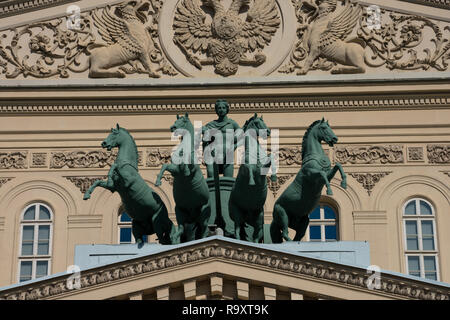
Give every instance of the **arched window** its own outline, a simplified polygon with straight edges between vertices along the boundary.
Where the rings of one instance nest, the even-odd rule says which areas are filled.
[[[21,217],[20,238],[21,239],[19,257],[19,282],[21,282],[46,276],[50,274],[51,262],[52,235],[53,215],[49,207],[41,203],[35,203],[26,207]]]
[[[407,202],[403,207],[404,237],[407,274],[434,280],[439,280],[438,260],[438,252],[436,240],[435,214],[433,206],[424,199],[416,198]]]
[[[119,214],[118,221],[118,240],[119,244],[126,244],[135,243],[135,239],[132,233],[132,219],[125,211],[121,211],[121,214]],[[144,235],[144,242],[147,242],[147,237],[148,236]]]
[[[310,221],[309,226],[305,235],[305,241],[338,241],[338,227],[336,210],[330,206],[326,204],[321,204],[317,206],[309,216]]]

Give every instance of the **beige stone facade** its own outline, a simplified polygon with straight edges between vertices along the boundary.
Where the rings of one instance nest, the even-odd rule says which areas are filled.
[[[173,145],[169,129],[178,114],[189,112],[191,119],[205,124],[214,118],[214,103],[217,98],[226,98],[231,106],[230,116],[241,126],[256,112],[263,115],[267,126],[280,131],[278,184],[270,184],[265,207],[265,223],[271,223],[274,202],[301,168],[301,138],[312,121],[325,117],[340,140],[334,147],[323,146],[333,164],[340,161],[347,175],[347,189],[341,188],[339,174],[331,182],[334,196],[322,195],[322,201],[337,211],[338,241],[369,241],[371,262],[382,269],[408,274],[407,255],[434,255],[438,281],[450,283],[450,214],[450,87],[449,54],[449,7],[428,5],[428,1],[345,1],[318,1],[332,6],[324,9],[307,1],[268,0],[264,2],[270,10],[258,9],[254,1],[238,10],[229,28],[242,28],[241,32],[227,38],[209,27],[215,22],[218,30],[228,26],[211,20],[221,12],[219,4],[231,11],[232,0],[214,1],[208,6],[199,6],[201,14],[184,10],[193,0],[148,0],[137,10],[127,2],[98,0],[92,1],[49,1],[48,6],[17,10],[12,6],[0,13],[0,205],[0,287],[18,283],[24,209],[33,203],[42,203],[52,211],[49,262],[49,274],[63,272],[73,263],[75,246],[79,244],[118,244],[118,221],[121,205],[120,196],[98,188],[89,201],[82,201],[84,191],[96,179],[106,176],[115,155],[99,146],[116,122],[128,129],[136,141],[140,157],[139,173],[166,203],[171,218],[175,220],[171,182],[168,176],[158,188],[154,184],[162,163],[169,162]],[[178,273],[192,273],[173,281],[172,289],[185,298],[216,295],[232,298],[250,298],[254,291],[260,297],[311,297],[357,299],[401,297],[387,292],[377,295],[347,284],[296,278],[290,272],[275,274],[246,262],[242,264],[230,263],[226,257],[183,268],[161,270],[152,289],[145,287],[146,274],[113,286],[119,299],[136,291],[138,296],[164,296],[164,285]],[[405,230],[405,205],[412,199],[424,199],[432,208],[434,247],[431,251],[408,251]],[[315,35],[323,31],[323,20],[347,30],[334,47],[319,46]],[[68,32],[66,14],[69,4],[80,7],[81,26]],[[205,19],[204,37],[188,33],[183,23],[203,15]],[[146,20],[135,20],[135,29],[125,29],[125,15],[116,8],[146,13]],[[114,298],[100,289],[80,292],[78,296],[61,293],[57,298]],[[379,6],[380,28],[368,25],[370,4]],[[262,21],[251,30],[267,30],[256,35],[249,35],[249,12]],[[122,29],[108,34],[108,16],[122,23]],[[121,50],[128,56],[113,67],[108,66]],[[224,294],[231,276],[236,295]],[[345,12],[354,17],[353,24],[338,17]],[[343,61],[337,51],[356,58]],[[139,38],[141,27],[148,31],[144,38]],[[198,283],[192,293],[188,280]],[[228,57],[224,43],[235,53]],[[357,67],[365,55],[364,69]],[[305,65],[309,58],[311,65],[308,71]],[[216,43],[218,47],[206,47],[209,43]],[[286,285],[295,278],[295,286]],[[104,55],[99,49],[109,48]],[[244,53],[234,60],[239,51]]]

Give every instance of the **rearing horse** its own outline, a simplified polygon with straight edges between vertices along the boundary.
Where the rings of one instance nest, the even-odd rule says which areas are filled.
[[[235,227],[235,238],[240,240],[245,229],[246,224],[253,227],[253,234],[251,235],[245,232],[245,236],[246,240],[258,243],[263,239],[264,212],[263,208],[267,195],[267,183],[265,170],[272,165],[272,181],[276,181],[276,176],[275,163],[272,156],[267,156],[263,149],[259,146],[258,137],[261,130],[266,130],[268,136],[270,136],[270,131],[264,122],[262,117],[257,117],[256,112],[253,117],[247,120],[243,128],[245,143],[245,157],[244,163],[240,166],[237,177],[230,195],[229,204],[230,217],[233,219]]]
[[[84,194],[84,200],[89,199],[94,189],[99,186],[107,189],[113,192],[117,191],[121,198],[127,213],[132,219],[132,232],[139,246],[143,246],[143,235],[150,235],[156,233],[161,244],[173,244],[178,242],[176,235],[176,228],[168,216],[168,212],[166,207],[159,195],[154,192],[142,178],[138,172],[138,154],[136,145],[133,138],[126,129],[122,128],[117,124],[116,128],[112,128],[108,137],[100,144],[109,151],[114,147],[118,147],[119,151],[116,159],[109,171],[107,181],[97,180],[93,184]]]
[[[188,116],[188,112],[182,117],[177,115],[177,119],[171,129],[171,131],[182,135],[182,143],[175,153],[181,156],[177,164],[163,164],[156,181],[157,186],[161,184],[161,178],[166,170],[170,172],[174,178],[173,185],[173,194],[176,205],[175,210],[178,227],[178,234],[182,242],[205,238],[208,234],[208,222],[210,217],[211,211],[209,200],[209,190],[199,165],[195,159],[194,134],[194,128]],[[180,150],[182,145],[188,150]]]
[[[288,227],[297,231],[293,241],[300,241],[305,233],[309,223],[309,215],[318,204],[323,186],[327,188],[326,195],[332,195],[330,181],[339,169],[342,178],[341,187],[346,188],[346,176],[340,163],[331,168],[331,163],[320,144],[323,140],[331,147],[339,140],[329,126],[328,122],[323,119],[316,121],[309,126],[303,138],[302,147],[302,167],[294,180],[282,194],[275,203],[273,213],[273,220],[270,227],[270,231],[273,243],[281,243],[284,238],[287,241],[291,241],[288,235]]]

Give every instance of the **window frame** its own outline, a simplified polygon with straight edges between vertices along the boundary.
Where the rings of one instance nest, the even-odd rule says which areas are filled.
[[[37,261],[47,261],[47,276],[51,274],[53,250],[53,230],[54,216],[53,211],[47,204],[40,202],[34,202],[34,203],[27,205],[22,212],[20,218],[20,234],[18,252],[18,263],[17,282],[21,282],[21,266],[24,261],[32,261],[32,267],[31,280],[36,279]],[[24,228],[26,226],[33,226],[33,253],[30,255],[25,255],[22,253]],[[48,253],[43,255],[38,255],[39,239],[39,226],[49,226]],[[39,220],[39,210],[40,206],[46,207],[50,215],[50,219]],[[27,210],[34,206],[35,208],[35,216],[33,220],[25,220],[24,217]]]
[[[339,227],[339,217],[338,210],[332,205],[326,202],[322,202],[318,204],[319,208],[320,219],[310,219],[304,238],[304,241],[309,242],[335,242],[339,241],[340,232]],[[321,238],[320,240],[316,239],[311,240],[310,235],[310,226],[320,226]],[[336,226],[336,239],[326,239],[325,226]],[[325,211],[324,206],[327,206],[332,209],[335,215],[335,219],[325,219]]]
[[[406,274],[410,275],[409,264],[409,257],[419,257],[420,277],[429,280],[434,280],[425,277],[425,272],[424,257],[431,256],[435,258],[436,272],[436,281],[440,281],[439,255],[439,251],[437,238],[436,219],[436,213],[433,204],[424,198],[418,197],[414,197],[405,201],[402,207],[401,217],[402,217],[403,232],[404,258],[406,268]],[[423,239],[422,222],[424,221],[431,221],[433,230],[433,242],[434,250],[427,250],[423,249]],[[415,221],[417,228],[418,249],[414,250],[408,249],[408,239],[406,229],[407,221]],[[420,207],[420,201],[424,202],[431,208],[431,215],[421,214]],[[406,206],[410,204],[413,201],[415,201],[415,214],[406,214],[405,212]]]

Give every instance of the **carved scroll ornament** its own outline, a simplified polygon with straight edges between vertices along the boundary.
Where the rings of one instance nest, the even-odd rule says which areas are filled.
[[[428,145],[427,147],[429,164],[430,163],[439,164],[446,164],[450,163],[450,145]]]
[[[335,153],[335,160],[343,164],[373,164],[377,163],[382,164],[389,164],[402,163],[404,162],[403,147],[400,145],[389,145],[387,146],[358,146],[354,147],[348,146],[340,146],[336,148]]]
[[[73,151],[53,152],[51,153],[50,168],[56,169],[60,169],[65,167],[72,168],[103,168],[112,165],[117,155],[117,150],[111,151],[95,150],[93,151]]]
[[[433,69],[439,71],[448,71],[448,61],[450,57],[450,26],[446,25],[442,27],[436,22],[421,16],[396,13],[379,8],[367,7],[349,1],[325,0],[314,1],[310,0],[291,0],[295,10],[298,22],[297,32],[298,40],[295,45],[288,63],[278,70],[282,73],[291,73],[297,70],[297,74],[305,74],[310,70],[317,70],[330,71],[334,73],[366,73],[367,67],[376,68],[384,66],[389,70],[402,70]]]
[[[126,1],[114,6],[110,6],[83,13],[79,16],[76,27],[68,28],[68,18],[61,18],[49,21],[41,22],[13,29],[0,35],[0,72],[4,74],[6,78],[17,78],[20,74],[24,77],[30,76],[38,78],[46,78],[56,76],[67,78],[73,73],[82,73],[89,70],[89,77],[95,78],[104,77],[124,77],[128,74],[146,74],[151,77],[159,77],[161,73],[175,76],[176,71],[170,66],[162,55],[157,40],[157,23],[159,10],[162,5],[162,0],[138,0],[136,1]]]

